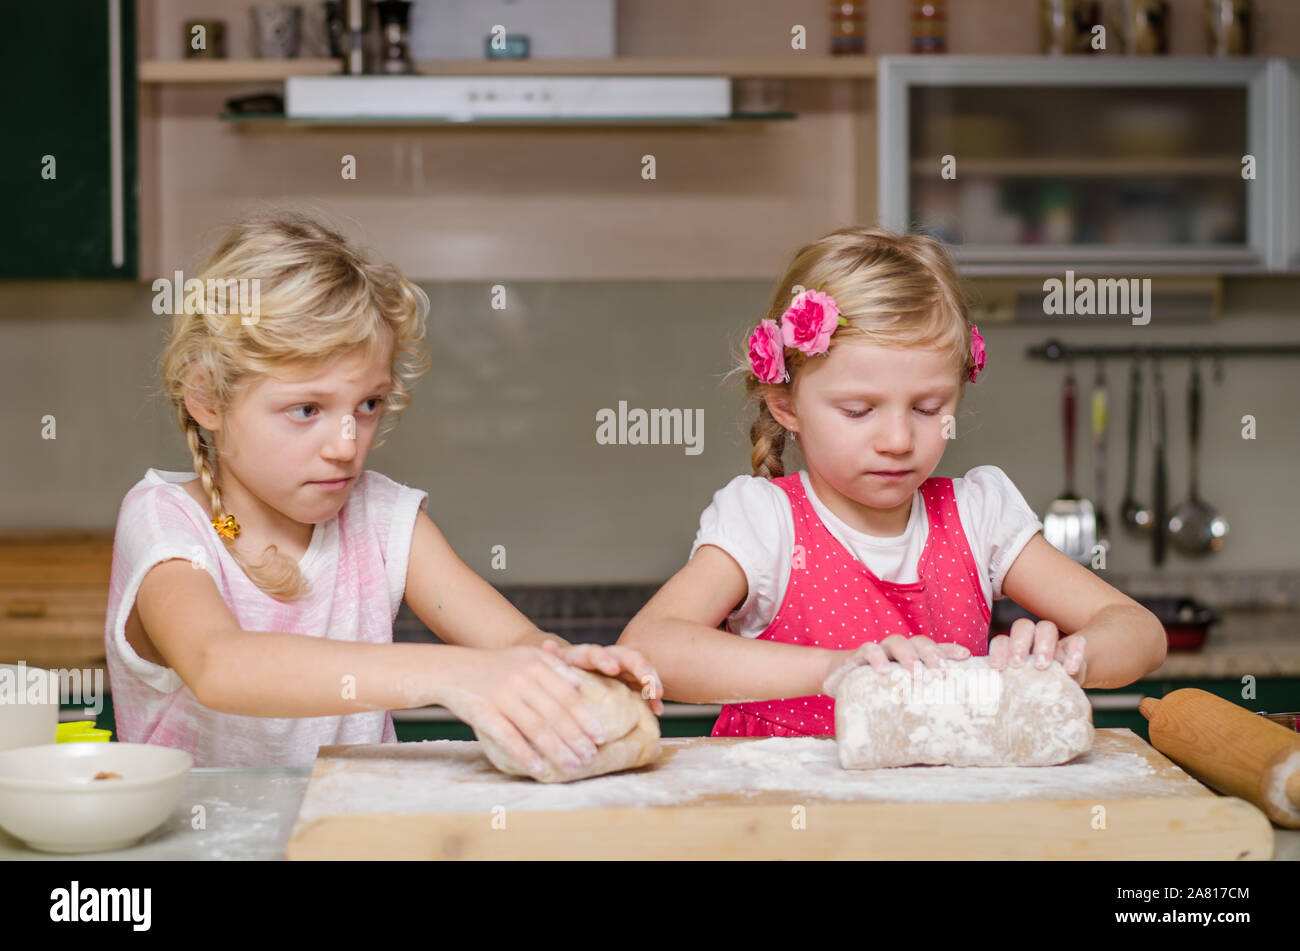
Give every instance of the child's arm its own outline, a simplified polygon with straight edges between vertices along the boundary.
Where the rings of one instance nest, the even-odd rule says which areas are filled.
[[[242,630],[208,573],[178,558],[153,566],[141,583],[135,604],[145,637],[205,707],[219,712],[258,717],[303,717],[326,716],[442,704],[523,762],[540,769],[539,753],[558,766],[571,769],[595,756],[595,743],[603,742],[600,725],[574,688],[568,666],[549,653],[526,645],[491,652],[450,645],[406,644],[365,644],[280,632]]]
[[[1163,627],[1154,614],[1053,547],[1039,532],[1026,544],[1005,575],[1001,591],[1030,612],[1055,625],[1063,635],[1080,635],[1085,640],[1084,657],[1086,674],[1082,687],[1115,688],[1131,683],[1163,664],[1167,649],[1167,637]],[[1026,657],[1033,644],[1024,645],[1012,636],[1012,651],[1024,650]],[[1061,636],[1062,647],[1069,638]]]
[[[547,652],[573,665],[620,677],[640,690],[649,685],[650,690],[644,693],[657,714],[662,712],[662,692],[654,667],[638,652],[622,646],[574,645],[557,636],[540,630],[493,587],[471,570],[456,554],[434,523],[420,511],[414,528],[404,598],[415,614],[445,642],[470,647],[499,649],[515,646],[547,647]]]
[[[701,545],[691,560],[669,580],[629,623],[617,642],[638,649],[659,671],[665,686],[665,697],[689,703],[715,703],[778,699],[820,694],[826,675],[852,652],[757,640],[718,630],[717,625],[746,597],[748,586],[744,571],[730,555],[715,545]]]
[[[148,640],[203,705],[215,711],[249,716],[284,717],[340,715],[382,709],[398,709],[431,703],[439,685],[437,677],[418,678],[414,672],[432,669],[435,656],[449,661],[464,649],[417,644],[366,644],[280,632],[242,630],[207,571],[196,570],[189,560],[163,561],[148,572],[140,585],[135,607]],[[355,691],[343,689],[355,681]]]

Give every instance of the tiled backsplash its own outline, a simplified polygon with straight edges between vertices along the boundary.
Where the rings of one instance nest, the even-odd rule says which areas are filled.
[[[725,375],[772,291],[769,281],[611,281],[512,283],[509,310],[491,310],[488,283],[428,282],[433,369],[419,384],[396,432],[367,458],[366,467],[430,493],[428,513],[466,565],[496,585],[582,592],[580,585],[658,585],[685,564],[702,513],[716,491],[749,469],[751,410],[745,409],[740,379]],[[0,287],[0,427],[8,451],[0,468],[0,526],[8,530],[112,529],[124,494],[149,468],[186,469],[191,463],[174,415],[158,392],[157,361],[167,327],[150,310],[151,290],[143,283],[126,287]],[[1291,503],[1299,432],[1294,361],[1282,359],[1226,360],[1224,382],[1206,384],[1200,494],[1223,511],[1232,528],[1222,552],[1195,560],[1173,550],[1162,570],[1152,571],[1149,543],[1116,532],[1104,578],[1132,577],[1143,591],[1187,590],[1189,575],[1226,589],[1222,597],[1273,600],[1279,583],[1251,581],[1241,596],[1232,577],[1300,571],[1300,507]],[[976,465],[1001,466],[1040,517],[1064,485],[1060,413],[1062,367],[1026,358],[1024,351],[1048,338],[1103,344],[1188,342],[1189,329],[1153,323],[1148,327],[1063,324],[1060,329],[999,324],[982,325],[990,364],[958,410],[955,436],[934,474],[957,477]],[[1227,280],[1223,319],[1196,329],[1192,341],[1254,343],[1300,340],[1294,279]],[[628,408],[674,408],[704,415],[698,455],[687,445],[606,444],[597,438],[598,412]],[[1171,503],[1186,496],[1185,361],[1166,361]],[[1121,410],[1127,390],[1123,366],[1109,366],[1112,413],[1107,501],[1116,520],[1125,460]],[[1093,491],[1085,399],[1081,400],[1078,466],[1082,492]],[[1145,423],[1139,445],[1136,496],[1149,501],[1151,454]],[[535,618],[577,616],[562,605],[528,612]],[[40,419],[57,416],[58,439],[42,439]],[[1082,396],[1091,384],[1093,365],[1088,360],[1077,368]],[[1242,437],[1245,416],[1253,418],[1258,438]],[[629,617],[648,595],[615,613]],[[786,465],[801,465],[793,446]]]

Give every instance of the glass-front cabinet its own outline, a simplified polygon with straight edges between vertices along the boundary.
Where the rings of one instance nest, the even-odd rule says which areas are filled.
[[[1270,95],[1275,105],[1273,112],[1278,118],[1278,138],[1283,157],[1275,170],[1276,178],[1274,188],[1279,197],[1277,204],[1283,212],[1276,215],[1274,258],[1288,272],[1300,274],[1300,60],[1288,60],[1273,68]]]
[[[949,241],[966,273],[1026,274],[1073,268],[1116,271],[1244,273],[1298,269],[1300,156],[1297,146],[1300,74],[1294,61],[1254,58],[1219,60],[1201,57],[1095,57],[1019,57],[881,58],[878,84],[880,131],[880,213],[885,227],[923,230]]]

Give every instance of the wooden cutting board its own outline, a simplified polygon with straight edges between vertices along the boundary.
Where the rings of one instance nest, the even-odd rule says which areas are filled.
[[[648,768],[566,784],[543,784],[498,773],[471,740],[321,747],[287,852],[288,859],[1045,859],[1269,859],[1273,851],[1273,829],[1262,812],[1244,800],[1218,796],[1127,729],[1097,729],[1094,749],[1070,763],[1052,767],[910,767],[861,771],[840,769],[833,738],[665,738],[661,760]]]

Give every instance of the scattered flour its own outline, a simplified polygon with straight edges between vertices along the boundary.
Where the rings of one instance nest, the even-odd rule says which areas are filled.
[[[521,810],[628,808],[717,803],[723,796],[807,803],[821,801],[977,802],[1024,799],[1105,800],[1143,796],[1201,795],[1202,786],[1172,763],[1158,768],[1134,749],[1130,732],[1098,733],[1092,750],[1063,765],[1028,767],[916,766],[848,771],[839,766],[835,739],[817,737],[769,738],[729,743],[700,743],[683,738],[664,738],[662,760],[650,767],[563,784],[545,784],[501,774],[490,765],[475,742],[445,740],[353,747],[318,762],[299,814],[299,823],[331,814],[485,812],[497,807]]]

